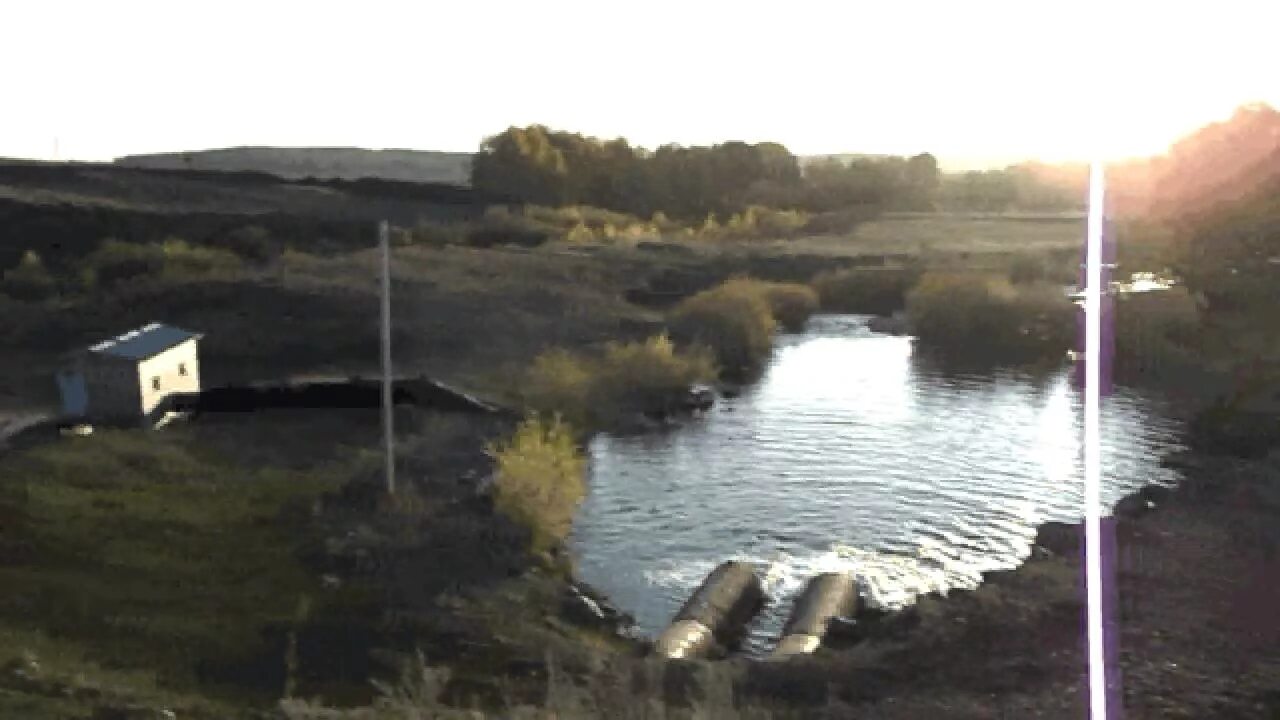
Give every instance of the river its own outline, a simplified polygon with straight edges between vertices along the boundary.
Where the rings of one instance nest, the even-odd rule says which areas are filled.
[[[580,576],[636,617],[639,629],[652,636],[660,631],[709,570],[727,558],[760,562],[771,601],[753,624],[746,650],[755,653],[767,648],[781,629],[792,598],[812,574],[837,568],[854,571],[870,601],[887,608],[906,606],[920,593],[975,585],[984,571],[1014,567],[1029,554],[1037,525],[1047,520],[1072,521],[1082,516],[1081,397],[1070,385],[1067,368],[1037,375],[1008,371],[969,373],[942,370],[914,354],[911,338],[871,333],[863,316],[817,316],[802,333],[781,335],[764,376],[736,397],[721,399],[707,415],[665,432],[627,437],[599,435],[590,444],[590,491],[576,518],[571,544]],[[1161,454],[1177,446],[1178,425],[1171,407],[1151,395],[1121,387],[1103,403],[1103,501],[1108,507],[1120,496],[1145,484],[1173,484],[1177,475],[1159,465]]]

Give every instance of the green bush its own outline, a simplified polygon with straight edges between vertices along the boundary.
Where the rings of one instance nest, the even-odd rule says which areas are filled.
[[[593,385],[598,371],[597,363],[590,358],[557,348],[545,352],[538,356],[526,373],[521,389],[521,393],[524,403],[533,410],[547,414],[557,414],[582,429],[592,425],[592,398],[594,394]]]
[[[489,247],[502,244],[512,244],[529,247],[541,245],[562,234],[560,229],[556,226],[521,213],[512,213],[506,207],[495,206],[488,209],[482,219],[467,232],[466,239],[468,244],[478,247]]]
[[[862,313],[889,315],[905,307],[907,294],[920,278],[922,273],[917,267],[859,267],[819,273],[812,283],[818,294],[822,309],[833,312]]]
[[[763,284],[765,295],[773,315],[778,324],[789,331],[798,331],[802,329],[809,318],[818,311],[820,302],[817,292],[811,287],[797,283],[787,283],[772,282]]]
[[[606,346],[593,386],[593,406],[606,409],[613,408],[621,411],[664,412],[672,410],[674,403],[679,401],[693,384],[713,380],[716,375],[715,363],[710,353],[704,348],[696,348],[680,353],[667,335],[657,335],[643,342],[610,343]]]
[[[180,238],[166,238],[161,246],[164,273],[172,277],[199,276],[236,271],[244,266],[240,257],[230,251],[218,248],[193,245]]]
[[[777,325],[767,297],[759,282],[743,278],[736,278],[683,300],[673,311],[670,317],[670,325],[674,336],[682,342],[704,345],[713,351],[722,370],[732,375],[741,375],[759,368],[772,351],[772,337]]]
[[[634,413],[670,411],[694,383],[715,379],[716,369],[711,354],[703,349],[678,350],[667,336],[660,335],[641,342],[609,343],[598,357],[554,348],[536,358],[525,378],[522,394],[526,406],[543,413],[557,413],[580,428],[610,426]]]
[[[494,494],[495,507],[513,521],[527,528],[531,534],[531,550],[536,553],[548,552],[562,542],[569,533],[575,511],[585,494],[585,461],[576,443],[571,428],[557,418],[549,421],[533,416],[523,421],[509,441],[489,446],[496,463]]]
[[[1075,324],[1074,308],[1056,287],[1046,285],[1014,287],[1001,278],[972,274],[931,273],[924,276],[907,297],[907,315],[913,332],[922,346],[941,351],[946,355],[958,359],[1021,362],[1062,357],[1072,342]]]
[[[732,281],[739,292],[757,294],[764,299],[777,326],[793,332],[802,329],[807,321],[819,308],[819,299],[815,290],[807,285],[797,283],[773,282],[741,277]]]
[[[34,301],[45,299],[53,294],[56,288],[56,282],[45,266],[39,255],[31,250],[27,250],[16,266],[5,271],[0,279],[0,287],[6,295],[19,300]]]
[[[113,238],[107,238],[85,261],[84,278],[87,285],[95,285],[109,289],[120,283],[134,280],[143,277],[154,277],[159,275],[165,267],[165,253],[161,247],[153,244],[140,244],[124,242]]]
[[[757,228],[760,235],[767,238],[777,237],[786,238],[794,237],[805,229],[810,219],[807,213],[795,210],[780,210],[763,207],[754,207],[747,210],[755,210]]]
[[[144,279],[165,277],[175,279],[232,273],[242,269],[244,264],[241,257],[227,249],[189,244],[186,240],[171,237],[158,244],[137,244],[108,239],[86,259],[81,269],[81,278],[87,288],[96,286],[109,290],[122,283]]]

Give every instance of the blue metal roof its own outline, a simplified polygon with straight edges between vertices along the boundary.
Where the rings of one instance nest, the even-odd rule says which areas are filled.
[[[202,337],[199,333],[189,331],[159,323],[153,323],[114,338],[97,343],[89,348],[90,352],[135,360],[142,360],[158,354],[188,339]]]

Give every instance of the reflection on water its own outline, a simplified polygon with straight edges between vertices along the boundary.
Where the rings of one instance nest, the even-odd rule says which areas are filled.
[[[1047,520],[1074,520],[1082,514],[1080,398],[1070,387],[1066,370],[1036,377],[1005,371],[987,374],[946,372],[913,356],[911,339],[873,334],[858,316],[816,317],[804,333],[781,337],[772,363],[762,380],[735,398],[722,400],[705,418],[668,433],[633,437],[598,436],[591,445],[591,491],[577,518],[572,542],[581,576],[635,615],[642,630],[658,633],[707,572],[726,558],[752,559],[766,567],[772,601],[754,627],[749,649],[759,649],[778,634],[792,597],[812,574],[835,569],[853,570],[875,603],[896,608],[927,591],[975,585],[984,571],[1012,567],[1028,554],[1037,524]],[[1175,444],[1176,423],[1157,400],[1121,388],[1104,402],[1104,504],[1143,484],[1174,482],[1175,475],[1158,464],[1161,453]]]

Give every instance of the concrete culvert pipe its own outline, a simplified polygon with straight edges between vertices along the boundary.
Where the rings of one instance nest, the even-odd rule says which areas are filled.
[[[747,624],[764,605],[764,593],[762,584],[751,564],[739,561],[726,561],[712,571],[675,616],[672,622],[659,637],[654,646],[655,653],[669,659],[681,659],[707,656],[716,647],[730,647],[740,639]]]
[[[859,597],[855,578],[850,573],[837,572],[818,575],[810,581],[801,595],[797,599],[777,645],[771,655],[771,659],[780,659],[814,652],[822,643],[834,618],[853,617],[858,610]]]

